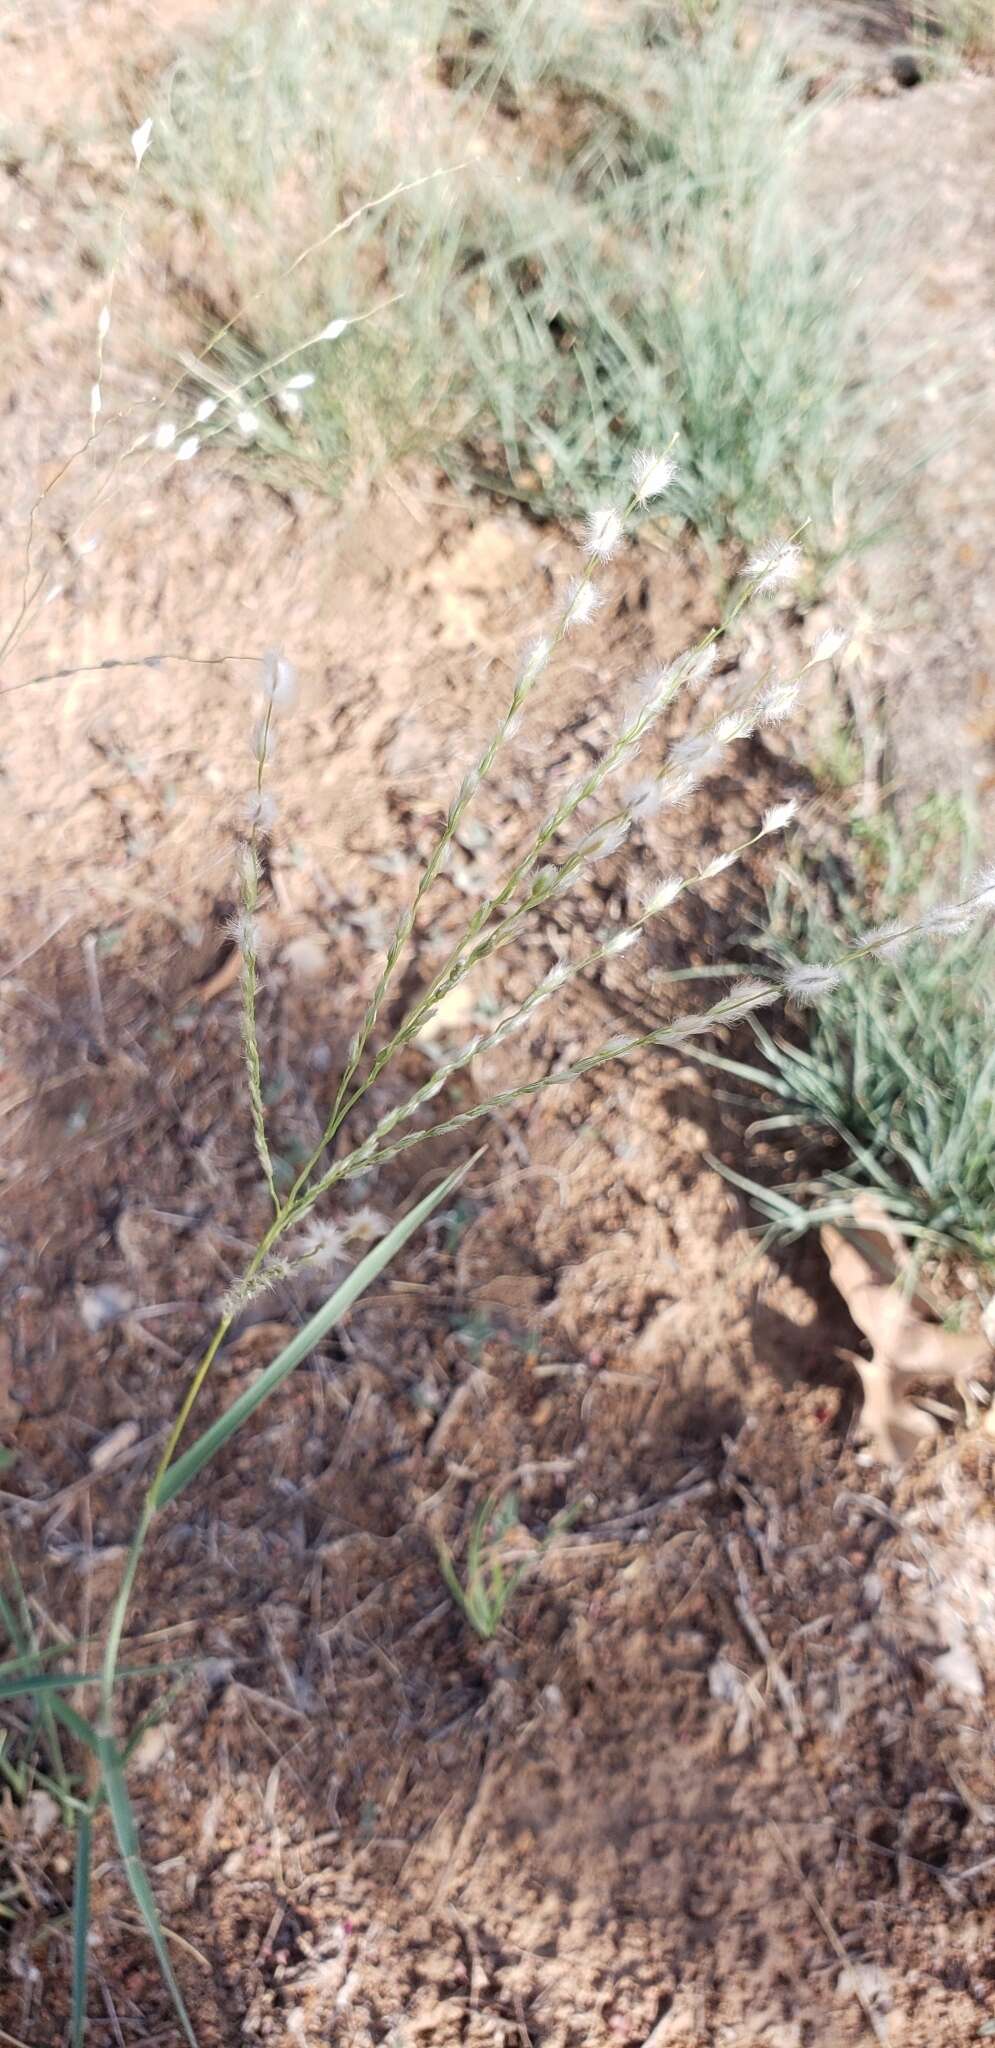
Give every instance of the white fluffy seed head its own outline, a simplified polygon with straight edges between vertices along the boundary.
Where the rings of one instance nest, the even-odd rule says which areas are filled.
[[[341,316],[330,320],[315,338],[317,342],[324,341],[335,341],[354,323],[350,317]]]
[[[670,906],[681,893],[685,885],[683,877],[673,874],[657,883],[645,900],[645,912],[647,916],[657,915]]]
[[[546,988],[552,993],[560,989],[570,977],[573,970],[568,962],[560,962],[548,972],[544,979]]]
[[[236,412],[236,424],[239,431],[245,438],[250,440],[256,437],[259,430],[260,422],[258,415],[250,409],[246,408]]]
[[[140,167],[150,142],[153,130],[153,122],[151,118],[147,119],[131,133],[131,145],[135,159],[136,167]]]
[[[995,864],[991,864],[979,873],[972,886],[972,900],[976,910],[983,911],[995,908]]]
[[[289,387],[284,387],[277,395],[277,401],[280,411],[284,414],[292,417],[300,414],[302,409],[302,401],[296,392],[291,391]]]
[[[587,861],[600,860],[616,853],[624,842],[630,828],[630,820],[625,816],[595,828],[576,848],[576,858]]]
[[[784,681],[774,681],[764,690],[759,700],[758,715],[760,722],[772,725],[782,724],[796,708],[800,694],[800,686],[796,679]]]
[[[348,1263],[345,1232],[340,1226],[329,1220],[313,1218],[307,1224],[291,1248],[296,1255],[319,1267]]]
[[[288,709],[294,702],[297,691],[297,675],[295,667],[277,649],[271,648],[264,654],[260,667],[260,687],[263,700],[275,710]]]
[[[921,918],[921,929],[928,934],[939,937],[956,934],[966,929],[970,923],[976,907],[975,902],[961,902],[937,903]]]
[[[587,519],[584,532],[584,547],[586,552],[602,562],[609,562],[617,551],[623,536],[623,522],[617,511],[612,507],[595,509]]]
[[[714,733],[691,733],[674,743],[671,749],[671,758],[679,769],[692,769],[699,777],[709,773],[721,762],[723,750]]]
[[[165,451],[171,448],[176,439],[177,429],[175,423],[169,420],[163,420],[157,428],[153,437],[153,446],[160,451]]]
[[[198,435],[192,434],[184,437],[177,448],[175,459],[179,462],[185,462],[193,459],[199,451],[201,443]]]
[[[705,881],[713,878],[726,870],[736,862],[738,855],[735,851],[728,851],[715,856],[711,862],[701,871],[700,880]]]
[[[254,790],[244,800],[243,813],[248,829],[258,837],[265,837],[270,833],[277,817],[277,805],[274,797],[267,791],[258,792]]]
[[[102,409],[102,396],[100,384],[96,381],[91,385],[90,398],[90,407],[91,417],[95,419]]]
[[[617,956],[627,951],[638,942],[641,933],[636,929],[628,928],[619,932],[606,942],[603,948],[604,957],[608,958]]]
[[[634,458],[632,465],[632,482],[634,495],[639,503],[645,503],[663,494],[677,477],[677,464],[668,454],[649,451],[639,451]]]
[[[784,988],[789,998],[800,1006],[811,1006],[816,1004],[825,996],[833,992],[841,983],[841,973],[838,968],[830,966],[800,966],[790,969],[784,980]]]
[[[590,580],[577,579],[568,586],[564,625],[568,629],[589,623],[601,607],[604,599],[597,587]]]
[[[789,799],[768,809],[763,815],[762,830],[765,835],[783,830],[797,815],[797,803],[795,799]]]
[[[228,931],[236,946],[245,958],[255,959],[258,953],[258,929],[255,918],[249,911],[242,909],[229,920]]]
[[[689,672],[690,679],[695,683],[705,680],[712,672],[718,658],[718,647],[716,641],[712,641],[694,656]]]
[[[111,323],[111,314],[110,307],[106,304],[101,307],[98,317],[97,326],[97,332],[100,342],[105,339],[109,331]]]
[[[814,663],[833,660],[848,645],[848,634],[843,629],[829,629],[821,635],[815,646],[812,657]]]
[[[912,935],[907,927],[896,919],[882,924],[864,934],[860,942],[861,946],[873,952],[876,957],[887,959],[899,957],[906,948]]]
[[[261,876],[261,866],[256,848],[249,841],[241,841],[239,846],[236,858],[236,872],[240,893],[244,899],[254,900]]]
[[[552,649],[548,635],[538,635],[529,642],[523,651],[519,682],[519,689],[530,688],[549,661]]]
[[[296,374],[289,379],[284,387],[285,392],[300,392],[312,387],[316,381],[315,374],[311,372],[302,372]]]
[[[769,594],[795,578],[801,566],[802,556],[800,548],[793,542],[773,541],[762,546],[747,565],[744,573],[747,580],[755,584],[757,595]]]
[[[203,424],[210,420],[218,408],[219,400],[206,396],[197,406],[194,416],[195,423]]]
[[[630,816],[635,820],[643,820],[653,816],[660,810],[664,799],[659,778],[645,778],[630,788],[626,794],[626,803]]]
[[[743,980],[734,984],[727,999],[722,1006],[724,1015],[729,1018],[745,1015],[776,1000],[779,991],[775,985],[757,978]]]

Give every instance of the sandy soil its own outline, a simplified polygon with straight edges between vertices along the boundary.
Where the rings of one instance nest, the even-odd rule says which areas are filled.
[[[134,1783],[144,1847],[203,2043],[669,2048],[964,2047],[993,2033],[995,1966],[991,1956],[995,1571],[991,1439],[953,1430],[906,1475],[883,1475],[858,1443],[851,1353],[860,1343],[813,1246],[766,1258],[715,1160],[742,1164],[751,1112],[680,1060],[654,1056],[495,1118],[457,1211],[438,1220],[157,1535],[135,1606],[130,1652],[203,1659],[137,1752]],[[3,749],[5,1259],[0,1424],[17,1453],[2,1496],[5,1535],[47,1626],[98,1631],[151,1462],[218,1299],[265,1219],[239,1075],[239,1018],[225,927],[251,705],[245,653],[279,641],[301,667],[302,703],[280,735],[262,1015],[276,1148],[286,1160],[316,1131],[333,1072],[447,791],[504,693],[516,649],[575,560],[571,540],[416,476],[334,511],[207,457],[181,470],[153,461],[123,493],[91,508],[92,470],[80,462],[40,517],[39,559],[57,592],[6,666]],[[3,336],[17,373],[0,431],[11,486],[1,616],[15,616],[23,571],[23,510],[84,416],[98,287],[79,254],[86,167],[48,142],[37,161],[6,171]],[[418,946],[422,967],[461,911],[464,882],[516,844],[542,789],[592,757],[626,678],[715,617],[701,565],[645,543],[607,575],[610,601],[588,638],[576,642],[481,805]],[[673,965],[744,956],[770,870],[770,856],[729,874],[650,942],[469,1079],[465,1101],[667,1007]],[[811,834],[834,830],[828,806],[778,740],[599,872],[570,919],[503,963],[479,994],[484,1006],[623,913],[648,875],[731,841],[778,794],[799,793]],[[70,1844],[2,1795],[0,1873],[17,1893],[0,2008],[4,2038],[52,2048],[66,2036]],[[98,1849],[91,2039],[105,2048],[179,2038],[105,1833]],[[444,1593],[434,1546],[442,1534],[460,1556],[480,1496],[510,1488],[519,1502],[512,1549],[528,1554],[566,1504],[579,1518],[529,1575],[492,1644],[477,1643]],[[214,1413],[274,1351],[309,1304],[304,1292],[267,1298],[223,1351],[204,1406]],[[389,1217],[470,1149],[464,1133],[401,1160],[355,1196]],[[68,33],[74,59],[122,10],[42,20],[11,49],[32,79]],[[55,59],[48,108],[27,113],[55,133],[69,93]],[[121,1424],[138,1425],[103,1474],[90,1458]],[[111,658],[124,665],[48,685],[31,678]]]

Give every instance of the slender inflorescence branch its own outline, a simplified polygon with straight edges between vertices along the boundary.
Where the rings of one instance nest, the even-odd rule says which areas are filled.
[[[635,822],[683,799],[720,764],[729,745],[790,715],[812,666],[839,653],[840,635],[824,636],[810,661],[790,678],[769,677],[727,696],[722,708],[672,745],[651,773],[621,788],[610,808],[571,844],[563,845],[578,814],[604,798],[607,784],[628,770],[680,691],[698,689],[710,673],[719,644],[748,604],[794,576],[802,559],[795,539],[770,544],[749,563],[741,591],[724,620],[678,660],[648,676],[599,759],[553,803],[508,871],[473,910],[443,963],[384,1044],[367,1059],[388,989],[473,798],[517,730],[528,701],[566,636],[591,621],[600,603],[593,573],[616,552],[633,513],[670,484],[676,469],[669,452],[637,457],[627,503],[593,513],[585,531],[583,572],[569,587],[549,629],[525,650],[507,708],[490,739],[460,784],[398,926],[351,1047],[318,1141],[285,1195],[277,1189],[267,1130],[257,1014],[262,845],[274,822],[275,804],[267,783],[276,722],[294,700],[295,680],[291,665],[275,651],[264,657],[260,672],[262,710],[253,738],[254,773],[238,867],[238,909],[232,930],[241,955],[242,1039],[254,1144],[274,1214],[233,1290],[170,1431],[142,1511],[109,1625],[103,1669],[104,1717],[109,1722],[119,1647],[137,1568],[183,1434],[225,1337],[246,1299],[313,1256],[306,1233],[283,1253],[279,1247],[331,1190],[439,1134],[450,1133],[553,1087],[567,1085],[619,1058],[646,1048],[673,1048],[732,1024],[783,997],[800,1004],[817,1001],[848,969],[868,957],[888,958],[917,929],[940,933],[995,905],[995,875],[983,876],[969,899],[931,911],[920,924],[868,933],[832,966],[798,967],[782,978],[739,980],[707,1009],[609,1040],[581,1058],[510,1086],[449,1116],[402,1131],[469,1062],[528,1025],[540,1007],[574,980],[637,943],[647,923],[665,914],[684,892],[703,889],[764,837],[782,831],[795,815],[793,801],[773,806],[754,832],[693,873],[661,877],[636,915],[574,962],[560,962],[487,1032],[470,1038],[402,1101],[381,1116],[370,1133],[322,1170],[322,1160],[345,1123],[392,1061],[431,1021],[444,997],[581,879],[592,863],[617,851]]]

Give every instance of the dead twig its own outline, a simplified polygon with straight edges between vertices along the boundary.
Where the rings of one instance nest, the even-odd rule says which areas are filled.
[[[777,1695],[790,1732],[796,1741],[802,1741],[806,1732],[804,1719],[794,1690],[752,1605],[748,1583],[734,1538],[729,1536],[725,1545],[735,1574],[737,1590],[733,1595],[733,1605],[743,1630],[765,1665],[769,1680]]]
[[[767,1826],[771,1837],[796,1881],[812,1913],[845,1972],[847,1981],[875,2039],[883,2048],[887,2048],[887,2032],[863,1991],[852,1963],[836,1930],[816,1894],[805,1877],[798,1859],[776,1822],[770,1821]]]

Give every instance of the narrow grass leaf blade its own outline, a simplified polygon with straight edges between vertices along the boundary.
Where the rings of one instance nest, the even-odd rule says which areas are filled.
[[[141,1857],[137,1831],[120,1757],[112,1738],[107,1735],[98,1735],[97,1743],[109,1808],[128,1883],[147,1930],[165,1984],[169,1992],[185,2038],[191,2048],[199,2047],[173,1968],[157,1907]]]
[[[71,2048],[83,2048],[86,2023],[86,2000],[88,1969],[88,1946],[90,1907],[90,1882],[92,1851],[92,1822],[89,1812],[79,1814],[76,1831],[76,1861],[74,1882],[72,1960]]]
[[[76,1671],[53,1673],[33,1672],[19,1672],[10,1677],[4,1677],[0,1666],[0,1701],[17,1697],[56,1694],[61,1691],[101,1683],[101,1673]],[[173,1665],[153,1665],[126,1667],[115,1672],[115,1682],[148,1677],[162,1677],[177,1667]]]
[[[360,1296],[376,1280],[418,1228],[461,1182],[479,1154],[447,1177],[378,1243],[260,1376],[167,1470],[159,1491],[157,1506],[168,1505],[322,1340]]]

